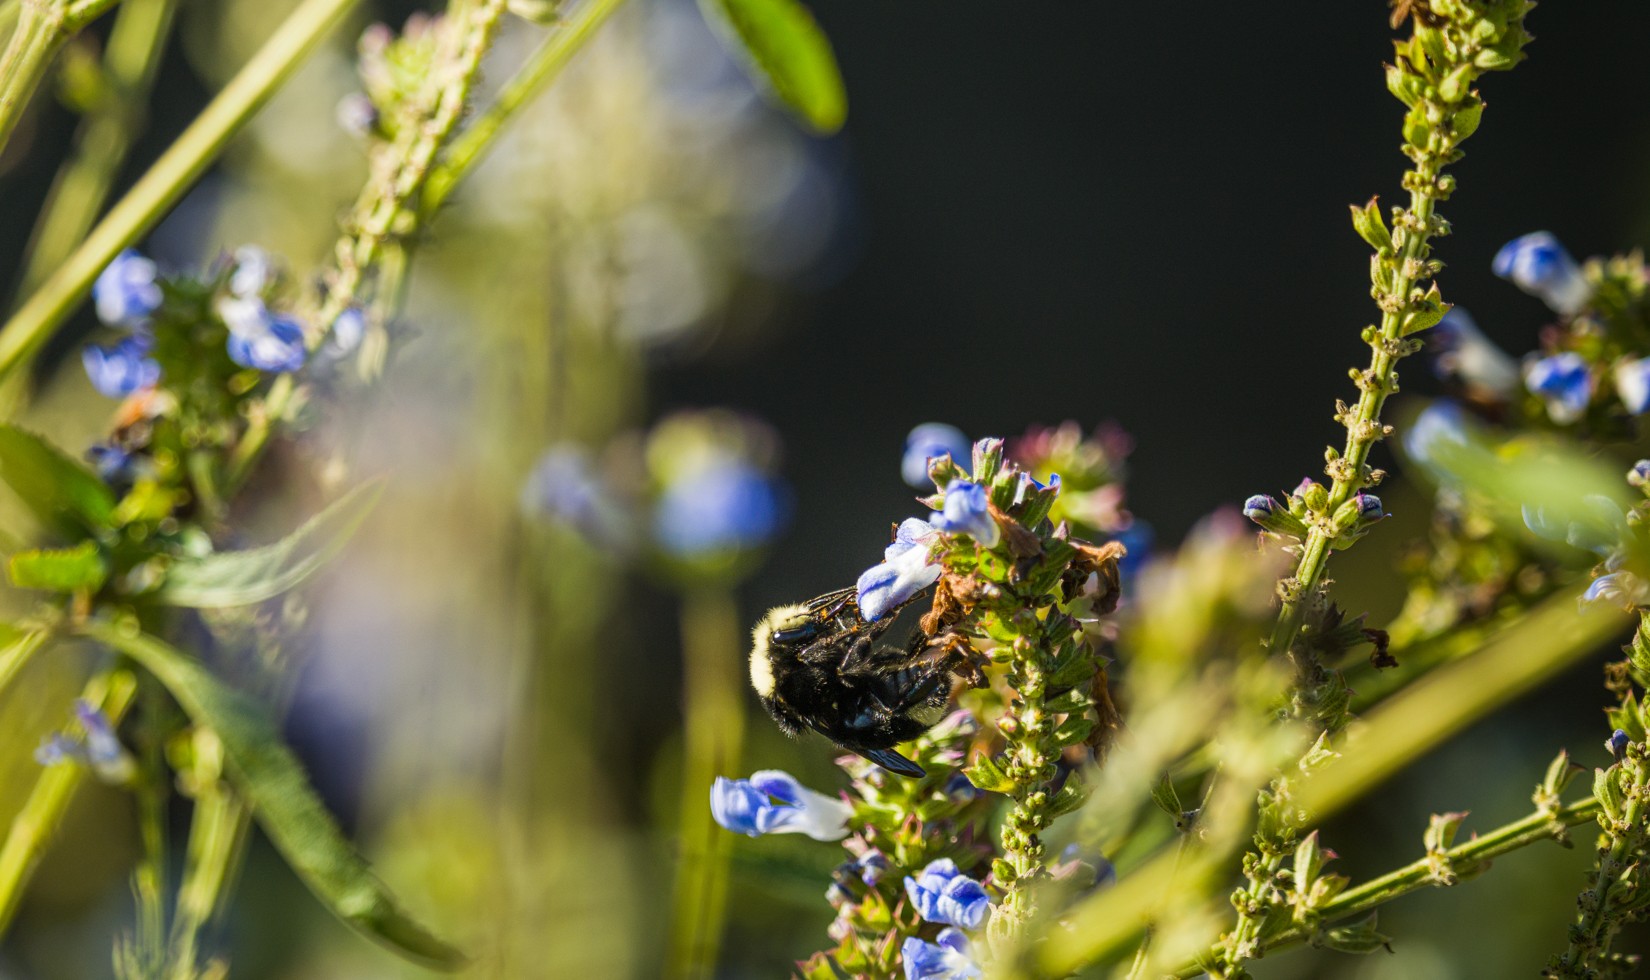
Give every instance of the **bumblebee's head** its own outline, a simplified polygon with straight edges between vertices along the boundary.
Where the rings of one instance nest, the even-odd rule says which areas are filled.
[[[816,619],[806,605],[789,605],[773,609],[762,618],[753,629],[753,646],[749,661],[750,678],[754,689],[765,702],[773,698],[776,688],[774,669],[774,658],[784,656],[793,649],[795,644],[810,639]]]

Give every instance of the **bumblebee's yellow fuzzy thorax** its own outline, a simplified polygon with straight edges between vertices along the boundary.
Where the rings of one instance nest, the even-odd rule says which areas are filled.
[[[753,687],[762,698],[772,698],[776,686],[771,661],[770,638],[772,633],[785,626],[794,625],[807,619],[810,614],[806,605],[789,605],[772,609],[754,626],[752,636],[753,646],[749,661],[749,672]]]

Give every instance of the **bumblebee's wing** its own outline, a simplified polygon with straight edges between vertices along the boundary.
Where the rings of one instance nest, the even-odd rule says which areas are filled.
[[[915,763],[890,749],[865,750],[861,755],[885,769],[898,774],[913,778],[919,778],[926,775],[925,770]]]

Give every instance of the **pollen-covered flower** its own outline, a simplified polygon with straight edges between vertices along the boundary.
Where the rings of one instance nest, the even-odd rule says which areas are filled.
[[[915,877],[907,876],[904,883],[907,896],[923,919],[971,930],[981,928],[990,910],[990,898],[979,881],[961,873],[950,858],[941,858],[930,863]]]
[[[884,561],[869,569],[860,576],[856,584],[858,606],[863,617],[873,622],[937,580],[943,568],[929,557],[939,530],[927,522],[916,518],[909,518],[897,528],[895,541],[886,548]]]
[[[99,319],[106,324],[129,329],[137,328],[162,302],[163,296],[160,287],[155,281],[157,272],[156,264],[133,249],[126,249],[100,273],[93,286],[94,305]]]
[[[1623,404],[1632,415],[1643,414],[1650,406],[1650,358],[1623,360],[1616,365],[1613,372],[1616,389]]]
[[[792,776],[778,769],[755,772],[748,780],[731,780],[718,776],[710,791],[710,803],[715,821],[728,830],[754,837],[769,833],[803,833],[819,841],[837,841],[847,835],[847,822],[853,811],[848,804],[804,787]]]
[[[1503,246],[1492,261],[1492,270],[1495,275],[1513,282],[1523,291],[1539,297],[1555,312],[1568,316],[1580,312],[1590,300],[1592,291],[1576,262],[1551,232],[1539,231],[1527,234]]]
[[[162,370],[157,361],[148,356],[149,344],[145,338],[135,335],[126,337],[108,347],[89,345],[82,352],[83,365],[94,388],[105,397],[120,398],[158,383]]]
[[[1532,362],[1526,370],[1526,385],[1530,391],[1542,397],[1554,422],[1566,424],[1576,421],[1584,415],[1593,393],[1594,383],[1588,364],[1579,353],[1566,351]]]
[[[955,480],[946,487],[943,508],[930,519],[931,526],[946,533],[970,535],[980,546],[988,548],[995,546],[1000,537],[1000,530],[989,509],[989,496],[983,487],[969,481]]]
[[[1467,311],[1458,306],[1451,309],[1432,330],[1431,338],[1437,353],[1434,360],[1434,373],[1441,378],[1456,377],[1471,388],[1480,389],[1499,399],[1507,399],[1516,389],[1519,382],[1518,362],[1484,334]]]
[[[729,456],[715,461],[666,486],[657,503],[654,516],[654,536],[664,550],[679,557],[691,558],[732,550],[758,547],[772,538],[784,525],[790,507],[784,489],[777,481],[745,461]]]
[[[914,427],[907,436],[901,466],[902,478],[911,486],[924,489],[934,486],[928,475],[928,460],[948,455],[966,472],[971,468],[971,444],[964,433],[951,425],[940,423],[925,423]]]
[[[955,928],[949,928],[941,931],[933,944],[916,937],[907,938],[900,949],[906,980],[969,980],[983,976],[984,971],[974,962],[969,952],[969,942],[965,934]]]
[[[239,365],[274,373],[287,373],[296,371],[304,365],[307,355],[303,327],[296,318],[282,314],[269,319],[267,329],[260,334],[239,333],[232,329],[227,342],[227,349],[230,359]]]

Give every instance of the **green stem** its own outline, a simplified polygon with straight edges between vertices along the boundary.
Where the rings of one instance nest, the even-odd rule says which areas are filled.
[[[53,635],[54,631],[46,626],[31,629],[11,644],[0,650],[0,693],[4,692],[8,685]]]
[[[15,29],[0,60],[0,150],[4,149],[32,95],[48,69],[57,50],[70,35],[64,28],[62,9],[53,4],[30,1],[21,4]]]
[[[498,132],[546,86],[553,81],[573,56],[624,0],[582,0],[566,18],[557,22],[546,40],[508,82],[494,103],[454,140],[443,161],[433,169],[425,185],[419,211],[426,220],[443,204],[452,191],[481,161],[496,139]]]
[[[86,296],[95,278],[113,258],[153,228],[221,152],[231,138],[275,92],[317,44],[359,0],[304,0],[262,47],[111,210],[66,261],[45,282],[0,329],[0,381],[11,375],[49,336]]]
[[[159,732],[150,732],[135,790],[143,855],[132,876],[138,907],[137,945],[146,976],[156,976],[164,962],[166,938],[167,842],[169,776],[163,760]],[[145,727],[157,727],[159,717],[151,715],[150,708],[158,706],[164,696],[159,684],[150,679],[146,686],[155,689],[155,693],[145,698]]]
[[[743,729],[740,629],[734,600],[727,590],[708,588],[688,593],[683,599],[682,630],[684,653],[684,757],[680,823],[680,857],[663,975],[670,980],[704,980],[715,973],[726,910],[728,867],[733,836],[714,824],[706,793],[717,775],[736,776],[741,753]]]
[[[195,767],[196,797],[183,878],[179,888],[168,956],[167,980],[195,980],[200,933],[221,910],[227,893],[226,885],[239,856],[252,813],[219,778],[222,748],[210,730],[200,729],[195,733]],[[210,750],[214,758],[199,758]]]
[[[0,937],[4,934],[15,914],[27,883],[45,850],[52,840],[67,808],[87,773],[85,766],[63,763],[43,768],[25,805],[12,821],[6,840],[0,848]],[[136,690],[136,679],[130,671],[122,669],[102,672],[90,679],[81,697],[100,708],[113,724],[118,724],[129,706]]]
[[[58,267],[84,238],[101,209],[131,145],[146,123],[146,105],[176,9],[176,0],[124,0],[111,30],[103,64],[107,87],[99,103],[89,110],[81,125],[73,156],[60,167],[35,228],[20,293],[27,296]]]

